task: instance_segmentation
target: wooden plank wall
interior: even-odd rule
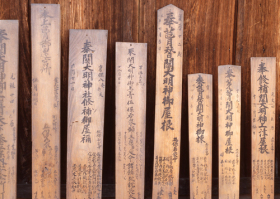
[[[278,0],[182,0],[82,0],[77,1],[65,0],[0,0],[0,19],[19,19],[20,48],[19,71],[19,95],[18,170],[18,183],[31,183],[31,69],[30,16],[30,3],[59,3],[61,7],[62,66],[61,71],[61,140],[66,140],[67,134],[68,51],[69,29],[108,29],[108,50],[106,88],[104,146],[103,183],[114,184],[115,146],[115,106],[114,102],[115,94],[115,42],[139,42],[148,43],[147,88],[146,172],[146,190],[152,187],[154,136],[156,56],[156,11],[161,8],[171,3],[185,11],[184,22],[183,88],[181,150],[180,178],[188,178],[189,172],[188,142],[187,75],[191,73],[204,73],[213,74],[213,178],[218,176],[218,120],[217,112],[218,104],[218,65],[234,64],[242,66],[242,116],[241,123],[242,127],[241,136],[241,177],[249,177],[251,165],[250,122],[250,56],[275,56],[277,60],[277,68],[279,67],[280,51],[279,5]],[[66,142],[63,141],[61,151],[62,183],[66,183]],[[279,142],[280,95],[278,94],[276,104],[276,143]],[[280,157],[280,146],[276,144],[276,159],[277,165]],[[280,167],[276,165],[276,176],[279,176]],[[277,72],[277,86],[280,82],[280,76]],[[279,92],[280,87],[276,87]]]

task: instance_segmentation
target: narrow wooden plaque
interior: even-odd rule
[[[188,75],[188,87],[189,129],[189,153],[190,175],[190,198],[195,198],[199,199],[202,198],[211,199],[212,173],[212,75],[199,73],[197,74],[192,74]]]
[[[31,31],[32,53],[32,199],[56,199],[60,198],[60,80],[60,57],[61,53],[60,48],[60,5],[52,4],[31,4]]]
[[[184,12],[180,9],[171,4],[158,10],[157,17],[157,61],[156,84],[155,126],[155,137],[154,160],[153,187],[153,199],[161,198],[162,199],[177,199],[178,195],[180,152],[181,126],[181,114],[182,92],[182,66],[183,44],[183,34]]]
[[[9,198],[12,199],[16,199],[17,167],[17,128],[18,98],[18,76],[19,36],[19,24],[18,20],[0,20],[0,198],[3,199]]]
[[[240,168],[240,151],[241,109],[241,67],[232,65],[218,66],[218,98],[219,126],[219,198],[235,199],[239,199]]]
[[[88,198],[101,199],[102,195],[102,170],[103,148],[104,120],[105,91],[106,71],[107,49],[107,44],[108,30],[70,30],[69,61],[68,102],[68,128],[67,161],[67,198],[71,199],[84,198]]]
[[[117,42],[116,45],[116,198],[118,199],[131,198],[144,199],[144,191],[145,159],[145,140],[146,118],[146,100],[147,48],[147,43],[133,43]]]
[[[251,165],[252,179],[252,199],[274,199],[274,176],[275,154],[275,114],[276,80],[276,57],[255,57],[251,59],[251,125],[252,132],[251,136],[252,148],[252,161]]]

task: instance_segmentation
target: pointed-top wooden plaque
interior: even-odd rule
[[[147,43],[135,43],[117,42],[116,45],[116,199],[131,198],[144,199],[144,186],[145,164],[145,138],[146,116],[146,77],[147,71]]]
[[[61,52],[60,49],[60,5],[56,4],[31,4],[31,31],[32,53],[32,199],[56,199],[60,198],[60,69]]]
[[[68,117],[67,172],[67,198],[71,199],[82,198],[90,198],[101,199],[102,195],[102,170],[103,148],[105,91],[106,72],[107,48],[107,44],[108,30],[70,30],[69,47],[69,67],[68,98]]]
[[[188,87],[189,129],[189,154],[190,176],[190,198],[194,198],[201,199],[199,198],[211,199],[212,173],[212,97],[212,75],[199,73],[197,74],[192,74],[188,75]]]
[[[232,65],[218,66],[218,109],[219,115],[218,119],[219,125],[219,189],[219,198],[238,199],[239,197],[240,166],[240,151],[241,109],[241,67]]]
[[[19,38],[19,24],[18,20],[0,20],[0,198],[3,199],[9,198],[12,199],[16,199],[17,177],[17,127],[18,97],[18,82]]]
[[[252,160],[251,164],[252,180],[252,199],[274,199],[274,176],[275,154],[275,114],[276,80],[276,57],[253,57],[251,60],[251,126]]]
[[[157,61],[156,84],[155,126],[155,137],[154,160],[153,187],[153,198],[167,199],[171,198],[174,199],[178,198],[179,172],[180,153],[181,123],[182,83],[183,32],[184,11],[171,4],[158,10],[157,17]]]

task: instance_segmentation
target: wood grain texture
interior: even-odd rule
[[[241,146],[242,150],[241,159],[241,177],[249,177],[251,168],[250,158],[251,154],[250,133],[250,115],[251,111],[250,102],[250,56],[270,56],[277,57],[277,68],[279,57],[279,2],[275,0],[231,0],[227,1],[219,0],[191,0],[187,1],[179,0],[163,0],[159,1],[141,0],[130,1],[118,0],[82,0],[78,1],[60,0],[0,0],[0,19],[19,19],[19,28],[20,32],[19,39],[19,94],[18,155],[18,183],[31,183],[31,69],[30,20],[31,15],[30,3],[59,3],[61,7],[61,30],[62,48],[61,54],[61,140],[67,140],[68,61],[69,37],[69,29],[73,28],[90,29],[108,29],[108,57],[106,85],[104,145],[104,162],[103,167],[106,172],[103,176],[103,183],[112,185],[115,181],[115,128],[115,100],[115,69],[115,41],[143,42],[148,43],[147,86],[147,127],[145,189],[147,195],[151,194],[152,187],[154,134],[156,63],[156,22],[157,10],[171,3],[185,11],[184,25],[184,34],[182,108],[182,121],[188,121],[187,74],[200,72],[213,74],[213,111],[214,115],[213,122],[213,176],[218,177],[218,85],[217,65],[230,64],[237,64],[242,66],[242,95]],[[189,153],[182,153],[180,164],[180,178],[187,178],[189,174]],[[62,170],[61,177],[62,183],[66,184],[66,156],[67,146],[66,142],[61,142],[61,166]],[[182,131],[181,138],[185,144],[180,146],[182,151],[188,151],[188,122],[182,122]],[[276,142],[279,142],[278,130],[279,118],[279,100],[276,100]],[[276,160],[274,164],[278,165],[280,154],[280,145],[276,145]],[[276,176],[279,176],[280,167],[276,165]],[[277,71],[277,85],[280,77]]]
[[[32,183],[32,198],[60,198],[60,71],[61,62],[60,18],[60,5],[56,4],[31,4],[31,30],[32,52]]]
[[[251,131],[251,83],[248,81],[251,75],[250,66],[250,57],[276,57],[276,68],[279,68],[280,53],[279,48],[279,32],[279,18],[280,14],[279,9],[279,2],[275,0],[255,0],[251,1],[245,0],[238,0],[238,18],[236,30],[237,30],[236,53],[236,64],[242,66],[242,107],[248,107],[246,108],[242,108],[241,113],[241,130],[242,134],[241,141],[242,139],[241,146],[242,151],[241,160],[241,176],[245,176],[249,177],[251,172],[251,162],[249,158],[251,154],[251,143],[248,141],[251,140],[251,134],[247,133]],[[279,95],[280,87],[277,87],[276,102],[276,133],[275,142],[279,144],[279,123],[280,119],[279,114],[280,107],[279,104],[280,100]],[[279,162],[280,152],[280,145],[276,145],[275,151],[276,153],[276,162]],[[276,81],[276,85],[279,85],[280,81],[278,69],[276,70],[277,76]],[[280,167],[276,166],[276,175],[279,176],[279,171]]]
[[[158,10],[157,15],[157,69],[155,117],[155,134],[154,157],[153,191],[153,198],[178,198],[179,167],[180,157],[181,114],[182,92],[182,74],[183,30],[184,12],[173,5],[168,5]]]
[[[260,199],[265,198],[274,198],[275,160],[275,105],[276,77],[276,57],[257,57],[259,58],[251,57],[251,125],[251,134],[252,138],[251,142],[252,148],[251,166],[252,180],[252,198]]]
[[[189,137],[190,175],[190,198],[211,198],[212,194],[212,141],[213,103],[213,84],[212,75],[199,73],[197,74],[192,74],[188,75],[188,96],[189,118]]]
[[[232,65],[224,65],[218,67],[218,89],[219,125],[219,198],[237,199],[239,198],[240,176],[240,146],[241,112],[241,67]]]
[[[107,44],[108,30],[76,30],[72,29],[70,32],[69,57],[69,85],[68,89],[69,93],[68,100],[68,128],[67,173],[67,198],[102,198],[102,171],[103,149],[105,94],[106,71],[107,49]]]
[[[147,44],[143,43],[139,43],[117,42],[116,45],[116,152],[116,198],[135,198],[144,199],[145,171],[145,142],[146,120],[146,103],[147,61]]]
[[[17,118],[18,110],[18,75],[19,53],[19,24],[18,20],[0,20],[0,158],[0,198],[2,199],[7,198],[16,199],[17,175],[17,138],[18,116]]]

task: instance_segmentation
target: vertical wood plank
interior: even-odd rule
[[[219,198],[237,199],[239,198],[240,174],[240,133],[241,125],[240,127],[241,111],[241,67],[232,65],[225,65],[223,66],[219,66],[218,71],[218,93],[219,129]]]
[[[31,69],[30,58],[31,60],[30,51],[30,42],[29,19],[28,15],[29,9],[29,2],[25,0],[12,0],[8,1],[0,1],[0,19],[10,20],[13,19],[19,19],[19,50],[19,74],[18,78],[19,82],[18,86],[18,90],[20,98],[18,100],[18,118],[25,118],[18,120],[18,136],[17,165],[17,177],[18,183],[30,183],[31,181],[31,119]]]
[[[140,13],[139,42],[148,42],[148,71],[147,75],[148,79],[147,96],[147,126],[147,132],[152,131],[154,114],[152,110],[155,104],[154,99],[156,65],[155,61],[156,47],[156,10],[170,3],[184,10],[184,44],[183,61],[184,65],[183,69],[182,98],[182,121],[187,121],[188,117],[188,93],[186,92],[188,87],[188,74],[197,73],[207,73],[213,75],[213,164],[213,176],[218,177],[218,112],[218,96],[218,66],[226,64],[235,64],[235,24],[237,16],[237,0],[231,0],[227,1],[219,0],[190,0],[186,1],[176,0],[164,0],[158,1],[140,0]],[[180,178],[189,178],[189,153],[182,153],[180,164]],[[188,151],[188,134],[183,132],[188,132],[188,122],[182,122],[181,127],[181,139],[187,142],[181,145],[181,151]],[[153,175],[148,165],[152,163],[151,153],[146,153],[146,163],[147,167],[146,178],[147,183],[150,183],[149,177]],[[152,146],[154,136],[147,133],[146,151],[149,151]]]
[[[238,0],[238,14],[236,52],[236,64],[242,66],[242,81],[247,82],[247,83],[242,84],[242,106],[247,108],[242,108],[241,115],[241,132],[251,132],[251,93],[250,91],[251,85],[249,81],[251,73],[250,68],[250,57],[276,57],[276,67],[279,68],[280,54],[279,46],[280,42],[280,25],[279,21],[280,17],[280,8],[278,0],[271,0],[267,1],[259,0]],[[251,134],[247,133],[242,133],[241,142],[242,155],[241,158],[241,176],[250,177],[251,169],[251,162],[249,157],[251,154],[251,143],[247,141],[251,140]],[[276,131],[277,133],[279,130],[280,112],[280,100],[279,95],[280,91],[280,87],[277,87],[276,98]],[[275,149],[276,157],[275,163],[278,165],[280,154],[280,145],[276,144]],[[280,85],[280,74],[277,69],[276,85]],[[276,133],[275,140],[277,144],[279,142],[280,134]],[[280,167],[276,166],[276,176],[279,176]]]
[[[108,30],[71,30],[70,32],[69,59],[69,84],[68,88],[69,92],[68,99],[68,122],[67,167],[67,198],[102,198],[102,173],[104,121],[105,86],[106,78],[107,40]]]
[[[252,127],[251,134],[252,138],[251,142],[252,148],[251,166],[252,178],[252,198],[257,199],[268,198],[274,198],[274,184],[275,150],[275,113],[276,69],[276,57],[251,57],[251,119]]]
[[[17,133],[18,94],[18,86],[19,42],[19,24],[18,20],[0,20],[0,163],[0,198],[2,199],[7,198],[16,199],[17,177]]]
[[[184,12],[180,9],[171,4],[157,11],[157,64],[156,87],[155,123],[155,135],[154,158],[153,191],[153,198],[178,198],[179,169],[180,161],[180,149],[181,127],[181,113],[182,91],[182,64],[183,42],[183,30]]]
[[[141,43],[135,43],[117,42],[116,45],[116,198],[133,198],[144,199],[144,192],[145,156],[145,142],[146,120],[146,99],[147,49],[147,44]]]
[[[31,4],[31,31],[32,53],[32,199],[39,198],[53,198],[55,199],[60,198],[60,53],[60,5],[52,4]]]
[[[211,198],[212,194],[212,113],[212,98],[213,100],[212,91],[213,93],[212,75],[204,74],[198,73],[200,74],[192,74],[188,75],[188,96],[189,118],[189,135],[190,173],[190,198]]]

